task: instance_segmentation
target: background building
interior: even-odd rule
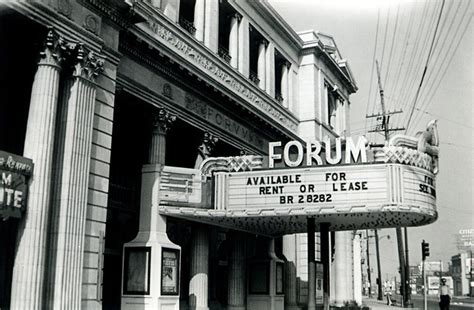
[[[124,292],[124,244],[135,239],[145,216],[139,207],[143,200],[143,165],[162,165],[185,168],[197,167],[208,156],[235,156],[241,154],[267,155],[267,142],[332,138],[349,135],[350,94],[358,90],[351,71],[330,35],[310,31],[296,34],[266,2],[202,0],[104,1],[69,1],[6,2],[0,4],[0,150],[32,159],[36,168],[30,182],[26,211],[20,219],[10,218],[0,223],[1,268],[0,273],[0,308],[15,309],[78,309],[118,309]],[[248,263],[267,256],[258,249],[274,242],[263,237],[165,215],[166,236],[181,250],[178,293],[181,308],[249,308],[249,296],[264,288],[247,286]],[[307,273],[305,235],[291,235],[275,239],[271,252],[287,263],[285,288],[272,292],[288,310],[305,304]],[[353,262],[353,236],[351,232],[339,232],[332,235],[333,261],[332,301],[338,305],[354,299]],[[194,281],[196,274],[206,274],[204,279]]]

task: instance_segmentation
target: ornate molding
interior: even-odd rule
[[[206,159],[207,158],[211,155],[212,151],[216,144],[219,140],[219,138],[208,132],[205,132],[203,138],[202,144],[198,147],[198,151],[202,157],[202,158]]]
[[[243,156],[227,157],[212,157],[207,159],[202,162],[199,168],[203,176],[211,177],[213,173],[218,172],[228,172],[251,171],[257,169],[263,168],[263,157],[256,155],[241,155]]]
[[[232,91],[255,107],[269,116],[275,121],[284,127],[289,129],[294,132],[297,130],[297,121],[292,121],[277,108],[278,104],[273,105],[267,102],[258,95],[247,86],[239,81],[239,80],[219,67],[216,61],[205,55],[180,38],[174,33],[166,28],[162,25],[153,20],[149,20],[143,25],[156,36],[153,37],[180,54],[190,62],[208,74],[213,78],[226,86]]]
[[[160,108],[158,112],[154,117],[152,122],[153,128],[153,132],[156,133],[165,135],[177,119],[177,116],[173,114],[162,108]]]
[[[65,60],[68,53],[68,48],[66,40],[55,31],[54,29],[50,28],[46,36],[40,56],[39,65],[53,65],[60,66]]]
[[[103,71],[104,59],[92,51],[89,50],[81,44],[72,43],[69,48],[72,50],[73,72],[73,76],[80,77],[84,78],[94,83],[96,77]]]

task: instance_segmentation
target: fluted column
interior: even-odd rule
[[[205,0],[196,0],[195,4],[194,15],[194,26],[196,30],[195,33],[195,38],[203,43],[204,39],[205,15]]]
[[[228,279],[228,301],[227,310],[245,310],[245,300],[246,292],[245,285],[246,281],[245,246],[245,240],[243,237],[242,233],[237,232],[233,232],[230,240],[231,244]]]
[[[283,253],[286,259],[287,259],[286,263],[285,286],[285,309],[290,310],[295,310],[300,308],[297,305],[297,292],[296,269],[296,234],[283,236]]]
[[[170,113],[163,109],[159,109],[153,120],[153,129],[151,142],[150,147],[149,158],[148,163],[153,164],[165,164],[166,138],[166,134],[170,127],[176,120],[176,116]]]
[[[289,62],[285,62],[282,64],[281,73],[282,71],[281,78],[281,95],[283,99],[282,105],[286,108],[290,107],[289,106],[289,102],[288,93],[289,95],[288,86],[288,79],[289,75],[288,72],[289,66]]]
[[[202,225],[197,225],[194,229],[191,244],[191,262],[190,271],[189,294],[189,305],[191,310],[208,310],[208,297],[209,283],[208,279],[209,275],[209,268],[208,264],[209,256],[209,237],[207,227]]]
[[[55,160],[55,182],[53,200],[52,223],[50,255],[51,259],[49,266],[48,309],[80,309],[81,303],[81,294],[82,276],[84,233],[86,218],[89,174],[96,89],[94,82],[96,77],[103,67],[103,60],[96,57],[95,53],[88,51],[78,44],[73,50],[75,61],[72,78],[65,80],[61,105],[59,109],[58,144]]]
[[[259,81],[259,87],[264,90],[266,89],[266,47],[268,43],[267,41],[263,40],[259,43],[258,50],[258,71],[257,73]]]
[[[15,261],[13,271],[11,303],[11,309],[42,309],[45,278],[45,267],[48,220],[50,205],[52,170],[53,148],[55,133],[55,125],[61,65],[66,47],[63,39],[56,34],[54,30],[50,30],[40,55],[38,66],[33,82],[27,126],[24,151],[24,156],[32,159],[35,165],[34,172],[29,189],[27,210],[18,230],[18,236]]]
[[[230,18],[230,23],[229,44],[229,53],[231,57],[231,61],[230,63],[234,68],[238,68],[239,58],[238,60],[239,44],[239,22],[241,18],[240,14],[234,13]]]

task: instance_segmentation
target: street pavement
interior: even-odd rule
[[[450,307],[450,310],[461,310],[474,309],[474,297],[453,297]],[[386,301],[380,301],[376,299],[372,298],[363,298],[363,304],[367,305],[372,310],[401,309],[400,303],[390,306],[386,305]],[[423,296],[419,295],[412,295],[413,310],[423,310]],[[435,310],[439,309],[438,300],[438,296],[428,296],[427,303],[427,310]],[[401,297],[396,295],[393,297],[398,301],[400,301]]]

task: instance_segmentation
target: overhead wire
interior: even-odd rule
[[[410,53],[410,57],[408,61],[402,84],[401,85],[399,93],[397,94],[401,103],[400,109],[403,110],[406,108],[407,101],[406,97],[407,97],[409,93],[408,89],[413,82],[408,82],[413,78],[416,66],[414,64],[418,54],[419,48],[419,44],[421,40],[424,29],[429,20],[428,16],[429,12],[428,2],[425,2],[420,18],[419,17],[420,22],[418,25],[416,33],[414,40],[414,44],[411,45]],[[401,124],[400,119],[403,117],[399,117],[397,124],[397,128]],[[416,12],[416,5],[414,9]]]
[[[387,14],[387,18],[385,26],[384,37],[382,48],[381,57],[381,62],[383,65],[383,60],[385,55],[385,51],[386,45],[387,35],[390,18],[390,5],[388,8]],[[372,114],[375,114],[376,109],[377,95],[378,92],[375,91],[374,93],[375,97],[373,102],[374,102],[373,108],[372,110]],[[371,124],[370,126],[372,127],[374,123],[374,118],[371,118]],[[374,137],[372,134],[372,138]]]
[[[374,46],[372,63],[371,74],[369,86],[369,93],[367,99],[366,111],[366,115],[368,115],[368,111],[369,111],[371,92],[373,83],[374,67],[375,63],[375,58],[377,46],[378,38],[378,32],[380,16],[380,9],[378,9],[377,21],[375,38],[375,42]],[[365,118],[365,128],[367,131],[367,128],[368,118]]]
[[[452,26],[456,23],[451,22],[449,29],[445,32],[444,39],[437,55],[436,55],[433,67],[437,68],[436,73],[432,70],[428,78],[431,82],[429,87],[427,83],[420,96],[420,110],[424,111],[431,102],[431,99],[438,89],[438,86],[443,78],[446,71],[447,71],[457,49],[454,51],[449,47],[453,46],[456,39],[456,34],[460,33],[460,29],[464,22],[464,20],[470,10],[466,9],[462,10],[462,18],[457,18],[456,16],[461,7],[459,4],[452,19],[453,20],[459,20],[457,27],[451,35]],[[414,122],[419,121],[424,114],[418,112],[414,119]],[[463,35],[461,35],[458,40],[457,47],[462,40]],[[446,61],[447,57],[451,55],[450,61]],[[447,44],[446,42],[448,38],[452,39]],[[441,61],[441,55],[444,51],[444,56]],[[469,28],[467,26],[463,33]],[[469,26],[470,21],[465,25]],[[443,74],[439,73],[444,69]],[[461,4],[461,1],[457,2]],[[468,2],[467,6],[469,6]]]
[[[435,42],[437,33],[444,7],[445,3],[445,0],[442,0],[442,4],[438,18],[436,25],[435,31],[433,37],[432,43],[429,50],[428,55],[423,72],[415,97],[409,116],[406,126],[405,133],[407,133],[409,129],[411,118],[412,120],[413,113],[417,103],[418,96],[422,86],[423,86],[424,77],[425,77],[432,54],[432,50]]]
[[[435,23],[436,19],[436,12],[438,12],[438,6],[436,5],[431,7],[427,7],[426,13],[428,16],[420,28],[420,37],[416,39],[415,50],[413,56],[413,64],[410,68],[406,82],[405,89],[402,90],[402,100],[403,104],[402,109],[405,112],[399,119],[398,127],[402,127],[408,118],[408,110],[412,101],[416,94],[417,83],[416,82],[422,76],[423,66],[427,53],[427,49],[425,48],[429,43],[433,28],[431,25]],[[428,5],[428,2],[424,3]]]

